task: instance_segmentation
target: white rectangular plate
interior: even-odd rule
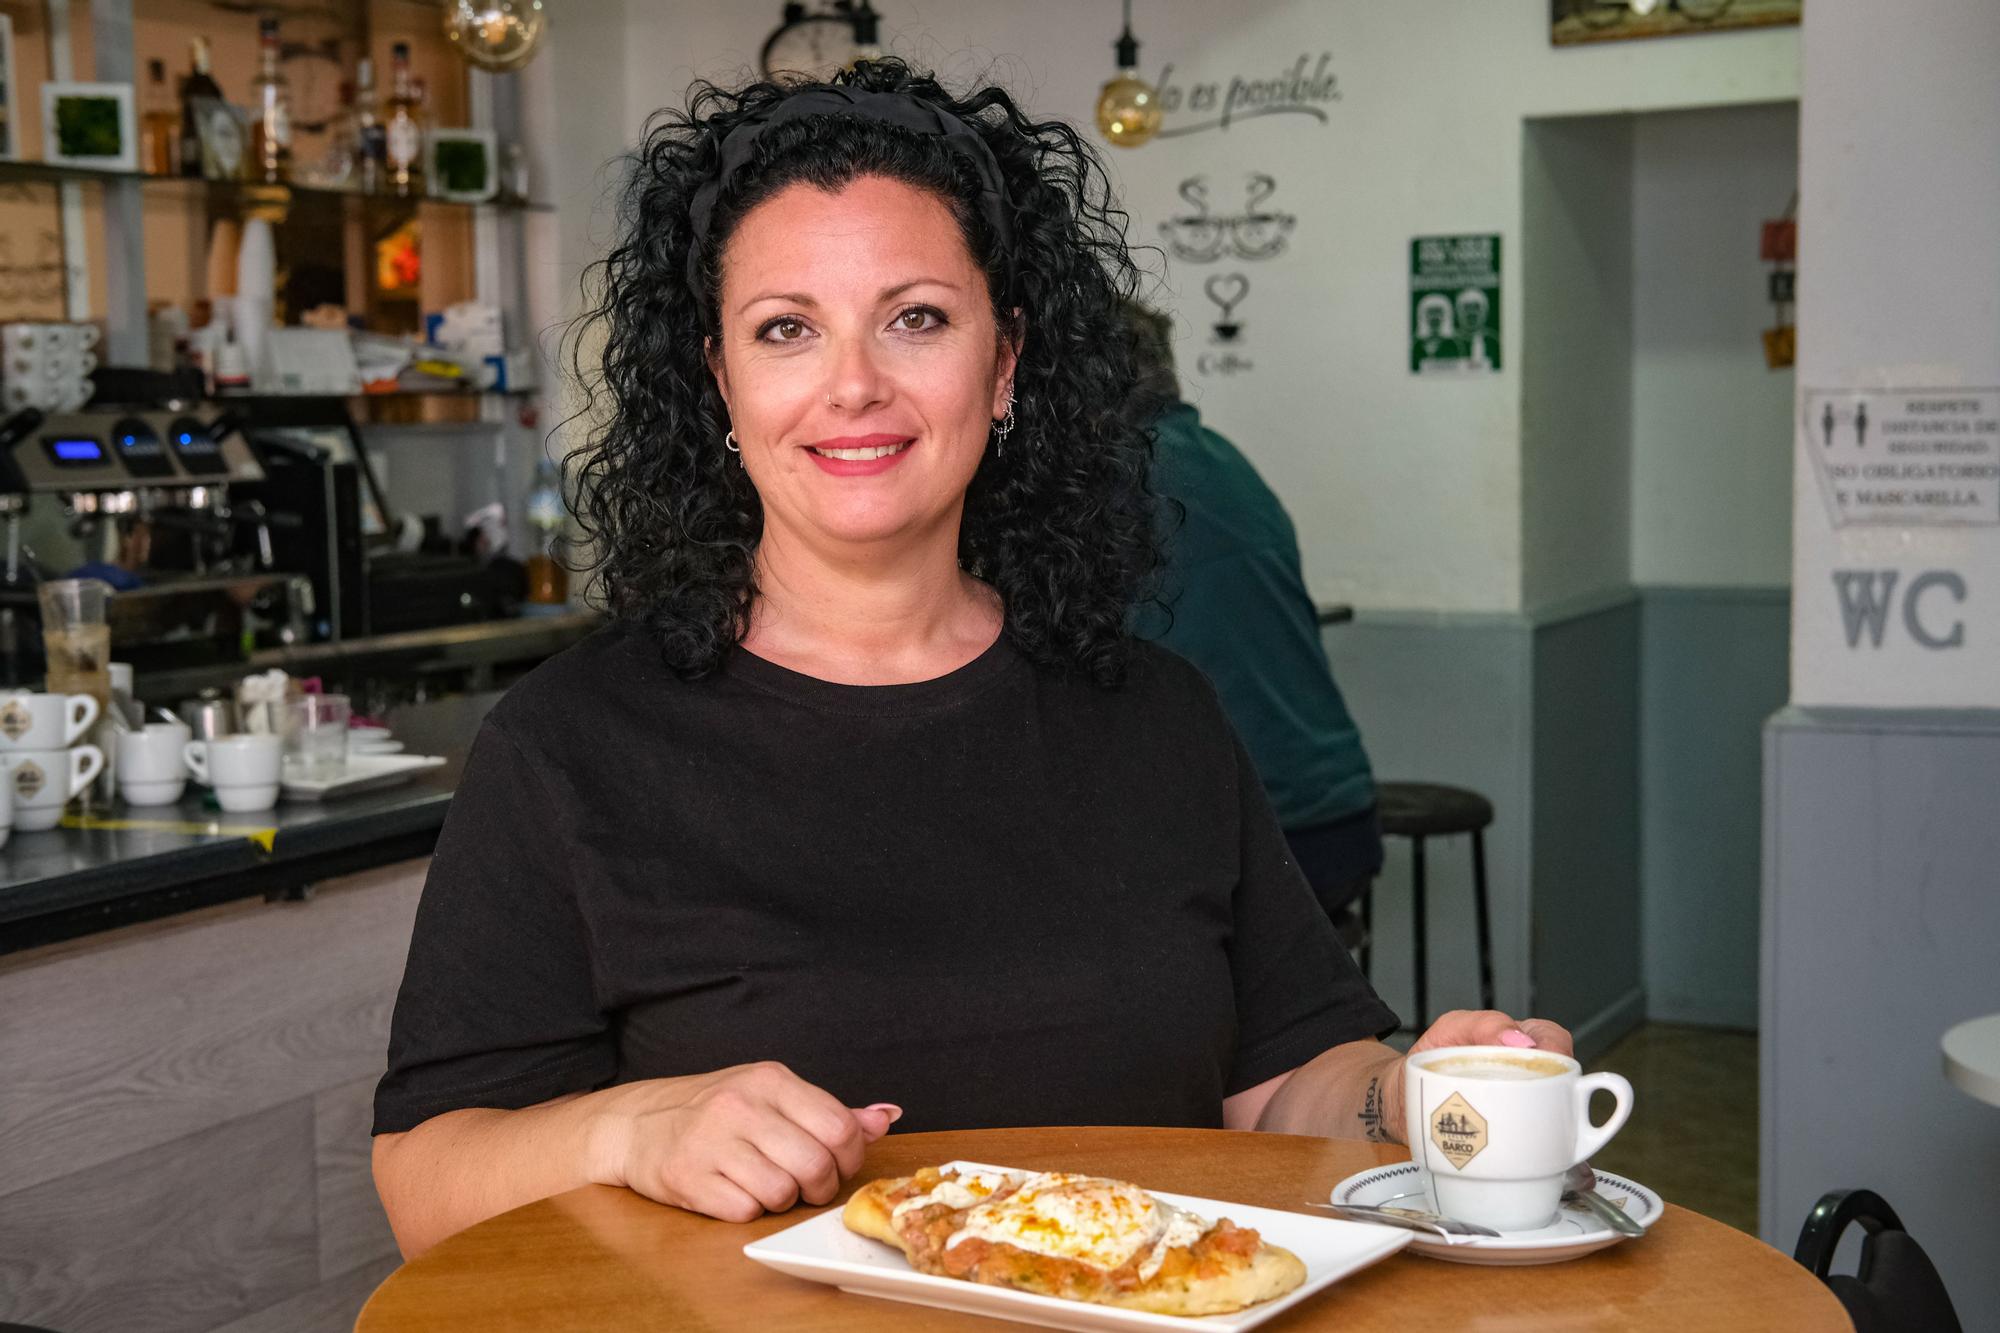
[[[1157,1193],[1153,1196],[1212,1221],[1226,1217],[1240,1226],[1256,1228],[1266,1242],[1292,1251],[1307,1267],[1306,1282],[1284,1297],[1228,1315],[1189,1318],[1113,1308],[919,1273],[894,1249],[846,1230],[838,1208],[744,1246],[745,1255],[755,1261],[800,1278],[832,1284],[849,1292],[1060,1329],[1105,1330],[1199,1328],[1206,1330],[1248,1330],[1342,1279],[1402,1249],[1413,1236],[1403,1231],[1171,1193]],[[1002,1171],[1010,1168],[955,1161],[959,1170]]]
[[[331,799],[394,785],[407,780],[419,771],[444,765],[446,760],[438,756],[349,754],[343,773],[325,778],[306,777],[288,762],[281,769],[282,794],[291,799],[313,801]]]

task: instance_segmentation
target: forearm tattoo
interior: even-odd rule
[[[1383,1143],[1395,1142],[1389,1126],[1385,1122],[1381,1080],[1378,1076],[1370,1079],[1359,1116],[1364,1130],[1364,1138],[1369,1141]]]

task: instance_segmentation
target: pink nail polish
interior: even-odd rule
[[[863,1109],[874,1111],[886,1112],[892,1124],[903,1116],[903,1108],[892,1103],[875,1103]]]
[[[1502,1033],[1500,1037],[1500,1044],[1512,1047],[1530,1047],[1534,1045],[1533,1039],[1523,1032],[1517,1029],[1511,1029]]]

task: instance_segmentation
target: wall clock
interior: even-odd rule
[[[804,3],[785,3],[780,25],[764,43],[759,61],[766,78],[789,77],[825,81],[860,58],[876,53],[876,14],[864,0],[833,0],[824,10],[810,11]]]

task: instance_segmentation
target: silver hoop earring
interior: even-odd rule
[[[1005,416],[992,427],[996,442],[996,456],[1004,455],[1005,440],[1015,427],[1016,417],[1013,405],[1010,399]]]
[[[728,450],[737,455],[739,467],[743,466],[740,447],[737,442],[732,429],[725,434],[725,446]]]

